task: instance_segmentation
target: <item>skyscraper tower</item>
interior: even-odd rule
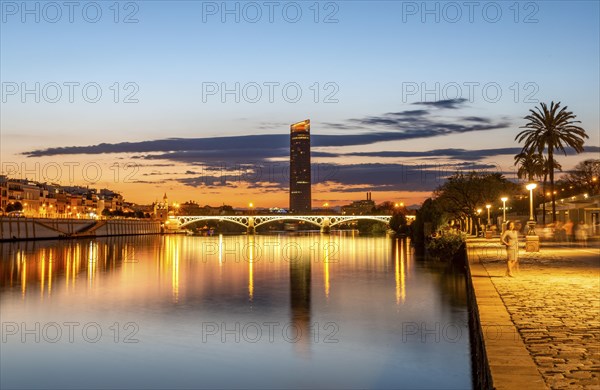
[[[310,119],[293,124],[289,127],[291,132],[290,149],[290,212],[295,214],[310,213],[311,209],[311,170],[310,147]]]

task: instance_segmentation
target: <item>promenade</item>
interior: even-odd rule
[[[526,388],[530,390],[539,388],[566,389],[600,389],[600,249],[597,241],[586,247],[564,245],[553,243],[543,243],[539,253],[527,253],[521,247],[519,262],[519,270],[515,278],[505,277],[506,262],[504,249],[499,243],[498,237],[490,240],[480,239],[469,239],[467,246],[472,283],[478,307],[486,351],[494,386],[498,389]]]

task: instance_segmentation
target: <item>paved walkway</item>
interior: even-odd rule
[[[596,247],[579,248],[542,245],[540,253],[526,253],[521,249],[519,262],[520,268],[516,278],[504,277],[506,267],[504,249],[498,243],[498,239],[489,240],[475,239],[469,241],[468,249],[473,281],[480,285],[480,291],[485,291],[485,282],[491,283],[496,291],[490,294],[500,298],[497,305],[485,305],[486,298],[481,302],[479,292],[475,288],[489,362],[491,367],[494,384],[497,388],[516,388],[520,386],[518,375],[509,375],[506,370],[497,371],[499,367],[508,367],[515,362],[508,361],[504,363],[498,352],[499,345],[494,338],[490,328],[486,329],[483,317],[502,317],[502,313],[508,313],[510,320],[520,337],[513,342],[505,340],[504,346],[510,344],[518,354],[518,344],[523,343],[530,357],[527,362],[520,357],[523,366],[532,361],[543,378],[545,385],[553,389],[600,389],[600,249]]]

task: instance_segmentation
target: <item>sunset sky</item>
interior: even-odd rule
[[[599,157],[600,9],[597,1],[477,2],[473,9],[456,3],[434,2],[402,2],[398,1],[276,2],[271,10],[261,2],[142,1],[138,2],[98,2],[99,10],[82,1],[71,10],[36,2],[1,2],[0,77],[3,86],[0,113],[0,155],[2,174],[37,180],[121,190],[128,201],[151,203],[166,192],[173,201],[194,200],[202,204],[245,206],[251,201],[258,207],[288,207],[289,124],[306,119],[311,119],[313,176],[313,206],[346,204],[372,190],[375,202],[389,200],[418,204],[456,170],[500,172],[514,179],[513,156],[521,149],[514,139],[528,112],[539,102],[560,101],[576,114],[589,136],[584,155],[557,156],[564,169],[570,169],[580,160]]]

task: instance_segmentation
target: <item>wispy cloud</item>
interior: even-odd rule
[[[104,143],[86,146],[69,146],[28,151],[23,154],[30,157],[82,154],[127,153],[131,154],[148,153],[139,157],[151,160],[162,159],[187,163],[212,161],[218,159],[243,157],[252,160],[262,160],[277,157],[285,157],[289,152],[289,136],[285,134],[253,134],[241,136],[198,138],[175,138],[152,140],[138,142]],[[433,137],[452,134],[500,129],[510,125],[505,121],[495,121],[490,118],[476,117],[466,117],[452,120],[436,118],[429,109],[421,109],[386,113],[382,115],[348,119],[339,123],[328,122],[324,124],[325,129],[342,130],[356,130],[351,133],[339,134],[312,134],[312,147],[335,147],[368,145],[373,143]],[[458,109],[465,103],[466,99],[454,99],[428,103],[414,103],[442,109]],[[282,128],[286,124],[263,122],[258,128]]]
[[[447,109],[457,109],[462,108],[463,104],[467,102],[467,99],[463,98],[458,98],[456,99],[441,100],[432,102],[416,102],[411,104],[417,105],[421,105],[438,108]]]

